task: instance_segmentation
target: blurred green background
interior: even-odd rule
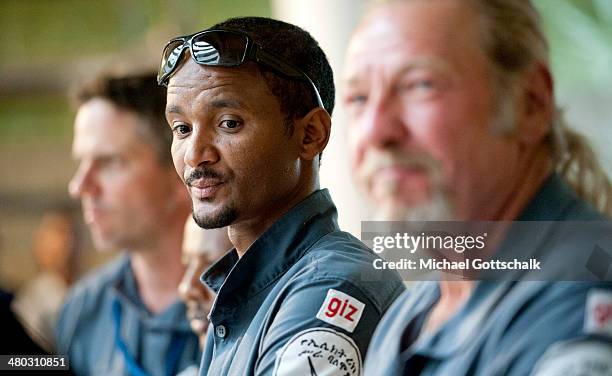
[[[67,183],[76,166],[69,155],[74,111],[68,99],[68,92],[76,85],[91,78],[95,73],[127,58],[130,63],[154,67],[165,43],[170,37],[197,31],[231,16],[250,15],[271,16],[271,9],[268,0],[207,1],[203,0],[156,0],[138,1],[122,0],[100,1],[72,0],[0,0],[0,125],[0,286],[13,289],[18,287],[36,271],[30,252],[32,234],[44,211],[70,201],[67,192]],[[86,243],[85,255],[82,259],[85,269],[113,255],[92,251],[90,243]],[[88,234],[81,223],[81,230],[87,240]],[[77,206],[75,212],[80,219]]]
[[[59,203],[68,202],[66,187],[75,165],[70,156],[71,129],[74,112],[67,99],[67,92],[75,85],[89,78],[97,71],[119,61],[118,56],[143,65],[154,65],[164,44],[170,37],[199,30],[230,16],[247,15],[271,16],[272,8],[268,0],[213,1],[209,0],[144,0],[140,1],[120,0],[95,1],[75,0],[0,0],[0,285],[16,288],[36,271],[29,255],[32,232],[43,211]],[[606,147],[612,135],[612,0],[537,0],[551,45],[551,56],[559,102],[567,108],[570,121],[592,138],[608,170],[612,167],[612,156]],[[99,262],[109,256],[91,251],[88,244],[85,267]]]

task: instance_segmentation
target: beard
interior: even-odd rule
[[[196,224],[203,229],[211,229],[225,227],[233,223],[238,218],[238,211],[231,203],[214,212],[206,212],[202,213],[195,208],[195,203],[196,199],[194,198],[192,204],[192,216]],[[187,175],[186,175],[184,180],[187,187],[191,187],[194,181],[201,179],[206,179],[218,182],[226,182],[230,180],[230,177],[214,170],[211,168],[204,166],[193,170]],[[207,198],[201,201],[211,203],[213,199]]]
[[[444,190],[437,187],[432,194],[432,198],[426,202],[412,207],[407,207],[396,204],[387,206],[377,206],[373,219],[376,221],[450,221],[454,219],[451,201],[449,196]]]
[[[433,182],[431,198],[427,201],[417,205],[409,207],[393,202],[388,205],[377,205],[374,215],[374,221],[446,221],[453,220],[453,208],[451,199],[444,185],[440,182]]]
[[[439,162],[424,152],[408,155],[397,149],[392,148],[384,151],[374,151],[366,156],[362,173],[366,177],[371,176],[376,170],[382,166],[400,165],[420,169],[428,176],[429,184],[429,196],[427,200],[419,203],[404,203],[397,199],[404,187],[399,181],[388,181],[379,191],[380,197],[387,197],[377,201],[373,219],[377,221],[441,221],[450,220],[454,217],[452,201],[450,192],[443,180],[442,168]]]
[[[203,214],[197,213],[195,209],[193,210],[192,215],[194,220],[198,226],[204,229],[209,229],[220,228],[228,226],[236,220],[238,216],[237,209],[231,206],[226,206],[216,213],[209,213]]]

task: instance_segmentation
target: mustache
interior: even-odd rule
[[[205,304],[201,302],[198,302],[194,304],[187,304],[187,315],[190,320],[196,319],[203,320],[208,320],[208,315],[211,309],[212,308],[210,304]]]
[[[187,177],[185,178],[185,182],[187,186],[191,186],[195,180],[203,179],[220,180],[222,181],[227,180],[224,174],[214,171],[213,169],[206,167],[201,167],[191,171]]]
[[[367,178],[381,168],[390,167],[398,165],[400,166],[420,168],[432,173],[437,173],[439,169],[439,163],[429,155],[423,153],[413,154],[407,154],[397,150],[374,151],[372,150],[365,155],[359,173],[362,178]]]
[[[207,312],[203,310],[191,310],[193,311],[188,311],[187,315],[190,320],[197,320],[208,321],[208,312]]]

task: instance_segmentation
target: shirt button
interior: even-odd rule
[[[225,326],[223,325],[219,325],[215,327],[215,333],[217,337],[221,338],[225,338],[227,334],[227,331]]]

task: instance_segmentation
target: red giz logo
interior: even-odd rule
[[[337,298],[333,298],[329,300],[329,302],[325,315],[331,318],[338,316],[342,317],[350,321],[354,321],[353,315],[358,312],[358,308],[351,304],[350,304],[348,299],[342,301]]]
[[[594,316],[597,326],[604,326],[608,321],[612,319],[612,304],[604,303],[598,303],[594,308]]]

